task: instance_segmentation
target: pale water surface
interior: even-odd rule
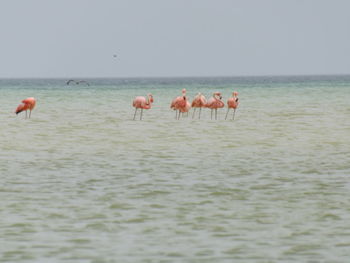
[[[0,80],[1,149],[0,155],[0,262],[349,262],[350,254],[350,76],[334,76],[330,77],[310,77],[183,79],[90,79],[90,86],[79,85],[65,86],[65,80]],[[191,99],[199,90],[208,97],[215,91],[221,91],[225,102],[234,90],[239,91],[240,105],[234,121],[224,120],[226,109],[219,110],[219,120],[210,120],[210,110],[203,110],[201,120],[185,117],[177,121],[174,112],[169,109],[171,99],[181,94],[181,88],[186,88]],[[145,95],[150,92],[154,95],[155,101],[152,109],[145,112],[143,121],[133,121],[132,98],[137,95]],[[14,111],[20,100],[33,95],[38,101],[31,119],[24,119],[24,114],[15,115]]]

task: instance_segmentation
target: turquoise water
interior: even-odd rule
[[[347,262],[350,257],[350,145],[350,76],[335,76],[330,77],[206,78],[168,79],[90,79],[90,86],[77,85],[65,86],[65,80],[0,80],[1,147],[0,152],[0,262]],[[200,90],[207,98],[215,91],[221,91],[225,102],[234,90],[239,91],[240,105],[234,121],[224,121],[226,109],[219,110],[219,120],[210,120],[210,110],[203,110],[201,120],[185,117],[177,121],[174,112],[168,109],[172,98],[180,95],[183,87],[191,99]],[[132,98],[152,92],[155,100],[152,109],[144,112],[142,121],[133,121]],[[25,114],[15,115],[14,110],[21,100],[32,95],[38,100],[31,119],[25,119]]]

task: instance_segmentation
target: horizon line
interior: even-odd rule
[[[346,76],[350,76],[350,73],[338,73],[334,74],[277,74],[255,75],[208,75],[204,76],[194,75],[182,75],[184,76],[179,75],[175,76],[99,76],[93,77],[89,76],[89,77],[85,76],[85,77],[79,76],[71,77],[73,76],[67,77],[60,76],[54,77],[0,77],[1,80],[20,79],[66,79],[64,80],[71,79],[174,79],[179,78],[177,79],[194,78],[253,78],[276,77],[327,77]]]

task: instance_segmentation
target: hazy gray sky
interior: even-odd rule
[[[350,1],[344,0],[144,0],[0,0],[0,77],[134,77],[157,76],[218,76],[314,74],[350,74]]]

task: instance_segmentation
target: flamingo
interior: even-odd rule
[[[225,119],[226,120],[230,109],[232,108],[234,110],[232,120],[234,120],[236,110],[238,107],[239,103],[238,99],[237,95],[238,97],[238,92],[235,91],[232,93],[232,97],[228,99],[227,104],[228,108]]]
[[[25,111],[26,113],[26,117],[27,119],[27,110],[29,110],[29,119],[31,116],[31,112],[34,108],[36,104],[36,99],[32,97],[28,97],[30,98],[23,99],[21,105],[20,103],[16,109],[15,113],[18,114],[23,111]]]
[[[199,117],[198,117],[200,120],[201,109],[202,107],[206,107],[206,103],[207,103],[205,96],[200,93],[198,93],[194,99],[193,98],[192,105],[191,105],[194,109],[194,111],[192,115],[192,119],[193,119],[195,114],[196,108],[199,108]]]
[[[175,119],[179,119],[180,117],[180,112],[184,112],[188,112],[189,109],[188,106],[191,106],[187,104],[186,89],[183,89],[182,92],[182,96],[179,96],[175,98],[172,100],[170,108],[171,108],[176,111],[176,115]],[[186,108],[188,108],[187,111],[186,110]],[[179,115],[178,113],[179,110]]]
[[[145,97],[141,96],[137,96],[133,101],[133,107],[135,107],[134,120],[135,120],[136,115],[137,111],[139,108],[141,109],[140,120],[142,120],[142,117],[143,109],[150,109],[153,102],[154,101],[153,98],[152,94],[148,94],[147,96],[147,100]]]
[[[186,118],[188,115],[188,113],[190,109],[191,108],[191,104],[186,98],[186,103],[185,107],[181,108],[179,108],[179,112],[181,112],[183,116],[183,113],[186,113],[187,113],[187,114]]]
[[[213,92],[213,97],[208,100],[206,106],[207,107],[211,109],[211,120],[212,118],[214,108],[215,110],[215,119],[217,119],[217,110],[218,108],[222,108],[224,107],[224,103],[221,101],[222,97],[220,92],[215,92],[214,94]]]

